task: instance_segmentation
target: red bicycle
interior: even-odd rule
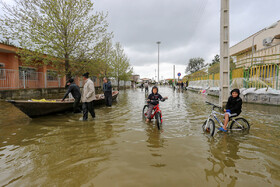
[[[159,130],[162,128],[162,113],[159,107],[159,104],[157,104],[153,109],[154,112],[152,112],[151,118],[152,120],[155,116],[157,126]],[[143,110],[142,115],[143,113],[143,117],[146,121],[147,117],[147,113],[149,106],[150,105],[145,105],[143,108]]]

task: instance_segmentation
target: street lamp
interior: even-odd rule
[[[158,84],[159,82],[159,46],[161,42],[159,41],[155,43],[159,44],[158,45]]]
[[[278,22],[275,23],[271,25],[272,26],[267,27],[260,31],[254,36],[253,35],[252,44],[252,50],[251,63],[251,67],[253,64],[253,58],[255,50],[254,45],[254,40],[256,36],[257,36],[264,31],[269,29],[274,28],[277,26]]]

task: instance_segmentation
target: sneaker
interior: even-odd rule
[[[222,127],[221,126],[218,130],[223,132],[227,132],[227,130],[226,130]]]

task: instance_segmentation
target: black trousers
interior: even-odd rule
[[[88,112],[90,113],[93,118],[95,118],[95,114],[94,109],[93,101],[89,102],[84,102],[82,106],[83,112],[83,119],[84,121],[88,119]]]
[[[112,104],[112,91],[105,91],[104,94],[105,98],[106,106],[111,106]]]
[[[81,98],[75,98],[75,100],[73,106],[73,111],[74,113],[78,113],[82,111],[80,110],[79,106]]]

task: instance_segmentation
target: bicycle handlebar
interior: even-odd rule
[[[162,102],[163,102],[167,99],[163,100],[158,100]],[[147,103],[151,103],[150,99],[149,102],[147,99]]]
[[[157,100],[163,102],[169,98],[167,97],[163,97],[162,100]],[[147,103],[150,103],[152,101],[149,99],[148,98]]]
[[[209,105],[212,105],[214,107],[212,108],[217,108],[221,109],[223,108],[212,103],[206,101],[205,103]]]

